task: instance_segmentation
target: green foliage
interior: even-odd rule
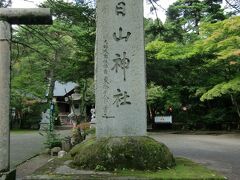
[[[126,169],[152,170],[164,169],[169,168],[175,166],[175,161],[172,154],[167,147],[163,144],[156,141],[151,138],[147,137],[123,137],[121,138],[110,138],[97,140],[95,139],[91,139],[80,144],[76,146],[72,149],[70,153],[73,158],[74,156],[73,164],[84,169],[112,170],[125,168]]]
[[[152,83],[151,82],[148,88],[148,93],[147,100],[148,104],[152,105],[156,103],[160,102],[164,95],[164,91],[160,86],[156,86]]]
[[[159,60],[183,60],[188,58],[192,56],[194,52],[191,46],[184,45],[176,42],[170,43],[169,43],[162,41],[157,40],[150,43],[146,46],[146,51],[150,53],[156,53],[155,58]]]
[[[22,111],[29,106],[22,101],[30,96],[33,99],[40,101],[44,99],[46,94],[48,95],[48,102],[52,100],[55,81],[67,82],[72,81],[80,84],[82,97],[84,97],[81,104],[82,112],[86,110],[86,105],[92,104],[94,101],[93,89],[94,53],[95,31],[95,10],[87,3],[66,2],[62,0],[48,0],[41,5],[43,7],[49,7],[55,18],[52,26],[21,26],[13,30],[12,47],[12,69],[11,89],[12,105],[18,108],[18,111]]]
[[[95,171],[106,171],[106,168],[104,166],[98,165],[97,165],[95,169]]]
[[[224,82],[216,85],[211,89],[205,93],[201,96],[201,101],[207,100],[211,100],[215,98],[220,97],[227,94],[238,94],[240,91],[240,77],[238,77],[234,79],[227,82]]]
[[[94,86],[94,82],[92,78],[88,78],[90,79],[80,79],[82,80],[78,82],[80,88],[80,92],[82,95],[80,108],[82,119],[87,120],[86,109],[87,105],[90,106],[93,104],[95,104],[95,95]]]
[[[211,25],[207,24],[203,25],[203,35],[208,37],[202,41],[204,46],[208,46],[210,48],[206,50],[211,52],[217,55],[216,58],[206,63],[209,70],[216,69],[223,70],[212,77],[216,77],[214,83],[210,84],[211,88],[202,95],[201,98],[202,101],[217,98],[228,95],[229,96],[234,95],[239,96],[240,81],[239,77],[240,63],[240,56],[239,52],[240,46],[239,47],[240,41],[240,37],[239,39],[240,34],[238,30],[240,25],[240,17],[234,17],[227,20]],[[236,99],[234,104],[238,110],[238,104]],[[208,35],[208,30],[213,33],[209,34]]]
[[[90,135],[95,135],[96,133],[96,128],[92,128],[84,130],[84,134],[85,136]]]
[[[36,100],[31,98],[27,98],[19,97],[19,99],[15,99],[16,97],[15,95],[14,98],[11,98],[11,107],[15,107],[18,114],[18,115],[15,120],[19,122],[19,124],[15,124],[15,128],[32,129],[37,129],[39,128],[39,124],[41,120],[41,113],[46,109],[47,105],[43,103],[40,103]],[[16,122],[12,122],[13,124]]]
[[[213,23],[214,22],[225,19],[225,16],[222,9],[220,3],[223,1],[219,0],[210,0],[206,1],[194,0],[179,0],[176,2],[168,8],[167,14],[167,18],[166,23],[171,25],[169,30],[174,32],[178,31],[182,33],[178,33],[179,37],[178,39],[182,42],[184,42],[181,40],[184,40],[184,36],[187,36],[193,33],[199,34],[199,25],[201,21],[205,21]],[[174,35],[173,32],[172,35]]]
[[[61,139],[59,134],[58,134],[54,131],[46,131],[46,134],[41,134],[46,137],[46,140],[44,144],[45,144],[46,148],[48,148],[61,147],[62,145],[61,143],[62,139]]]
[[[240,122],[239,97],[239,83],[240,57],[239,48],[240,50],[239,33],[240,17],[236,16],[214,23],[210,23],[205,20],[198,25],[199,32],[193,40],[189,41],[184,41],[174,40],[174,42],[165,41],[164,38],[157,38],[146,45],[147,65],[148,83],[154,82],[156,86],[161,86],[164,92],[164,96],[155,105],[161,109],[174,106],[173,111],[174,122],[182,122],[192,127],[208,127],[220,124],[229,123],[230,118],[232,123]],[[188,5],[180,6],[174,6],[178,3],[182,3],[187,1],[178,1],[173,7],[178,12],[182,12],[177,8],[186,8],[183,13],[189,12],[187,15],[195,21],[194,17],[190,12],[192,9]],[[180,16],[175,21],[184,22],[184,17]],[[187,107],[187,113],[181,110],[182,107]],[[186,36],[182,32],[181,35]],[[167,22],[164,26],[169,24]],[[191,34],[192,32],[186,33]]]
[[[84,131],[85,130],[83,130],[79,128],[73,128],[72,131],[72,137],[74,140],[73,146],[74,145],[78,144],[85,140],[86,135]]]
[[[44,66],[41,62],[32,60],[35,58],[27,54],[24,55],[27,57],[23,57],[20,62],[17,61],[13,66],[12,70],[12,74],[11,85],[13,95],[16,95],[24,97],[34,97],[39,98],[44,97],[46,90],[46,83],[44,71],[41,69],[45,67]]]
[[[156,20],[150,19],[144,19],[144,23],[145,35],[145,42],[146,44],[156,39],[160,39],[162,37],[161,34],[164,30],[163,28],[162,30],[163,26],[164,25],[159,26],[159,22],[156,18]]]
[[[39,123],[41,120],[41,113],[45,107],[45,104],[42,104],[37,103],[30,105],[25,109],[24,110],[26,111],[23,111],[24,113],[23,117],[24,121],[23,123],[22,121],[22,127],[29,128],[30,128],[35,125],[35,129],[38,129],[39,125]]]
[[[240,47],[240,20],[239,16],[229,18],[230,15],[223,11],[220,5],[221,0],[210,0],[206,1],[194,0],[178,0],[167,9],[167,19],[164,24],[157,20],[145,19],[147,69],[148,95],[148,106],[153,116],[159,111],[165,112],[169,107],[173,107],[174,120],[193,124],[210,121],[215,122],[225,122],[232,118],[232,123],[240,119],[239,100],[240,96],[239,91]],[[94,63],[95,21],[95,13],[94,6],[90,3],[76,1],[66,2],[62,0],[48,0],[40,6],[51,8],[55,18],[53,26],[21,26],[13,31],[12,78],[12,97],[11,104],[23,113],[30,109],[26,101],[44,99],[49,83],[48,93],[50,101],[52,95],[54,82],[58,80],[64,82],[71,81],[79,83],[82,97],[81,112],[85,112],[86,106],[94,103],[94,85],[93,81]],[[219,109],[224,109],[226,116],[220,113]],[[182,107],[187,107],[187,112],[182,112]],[[156,5],[157,1],[151,1],[152,5]],[[229,3],[236,4],[234,0]]]

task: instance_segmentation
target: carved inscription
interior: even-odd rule
[[[126,14],[126,10],[125,6],[126,6],[125,2],[122,1],[120,2],[116,5],[116,15],[120,15],[125,16]]]
[[[109,56],[109,45],[107,40],[104,41],[103,50],[103,57],[104,55],[103,64],[104,75],[103,80],[103,99],[104,103],[103,107],[104,109],[104,113],[102,117],[107,119],[110,118],[115,118],[115,116],[110,116],[108,115],[109,101],[112,101],[108,96],[109,86],[110,88],[109,74],[108,69],[109,71],[109,66],[108,62]],[[126,75],[126,71],[129,67],[130,63],[130,59],[127,56],[127,52],[123,51],[125,52],[115,54],[115,59],[112,59],[112,60],[114,64],[111,69],[111,70],[116,72],[114,73],[118,73],[120,70],[123,71],[123,81],[127,81]],[[131,103],[129,100],[130,96],[127,91],[123,91],[119,88],[118,88],[116,93],[113,95],[113,105],[116,105],[116,107],[119,107],[123,105],[130,105]],[[124,33],[122,27],[119,27],[119,28],[118,32],[114,32],[113,35],[113,39],[117,42],[121,41],[122,40],[128,41],[130,36],[131,36],[131,32],[125,31]],[[126,15],[126,6],[125,2],[122,1],[116,4],[116,15],[119,16],[119,15],[124,16]]]
[[[118,73],[118,70],[119,68],[123,70],[124,80],[125,82],[126,80],[126,69],[130,68],[129,67],[130,61],[126,56],[126,52],[123,52],[123,54],[122,58],[120,54],[114,54],[116,55],[116,59],[113,59],[114,65],[111,70],[115,70],[116,73]]]
[[[121,41],[119,40],[125,39],[125,43],[126,41],[127,43],[129,36],[130,38],[131,32],[127,32],[126,36],[123,36],[123,30],[121,26],[119,29],[118,36],[116,32],[113,33],[113,37],[115,41]]]
[[[103,50],[103,54],[104,58],[103,61],[104,77],[103,88],[103,92],[104,108],[103,106],[104,110],[104,115],[101,117],[106,118],[116,118],[113,116],[109,116],[107,115],[108,111],[109,98],[108,96],[109,84],[110,84],[108,76],[108,67],[109,67],[108,63],[109,55],[108,48],[109,48],[107,40],[104,41]]]
[[[114,60],[113,58],[114,66],[110,69],[116,73],[118,73],[120,69],[121,70],[123,71],[123,81],[126,81],[127,79],[126,75],[126,71],[129,67],[130,63],[130,59],[127,56],[127,52],[123,52],[122,54],[120,53],[115,54],[116,58]],[[128,91],[123,91],[123,92],[119,89],[117,89],[117,94],[113,95],[114,99],[113,105],[114,103],[118,107],[121,105],[128,105],[132,103],[127,99],[130,97],[127,92]],[[113,39],[117,42],[121,40],[125,40],[126,43],[128,41],[130,36],[131,36],[131,32],[125,31],[124,33],[122,27],[119,27],[119,28],[118,32],[114,32],[113,35]],[[116,15],[119,16],[119,15],[124,16],[126,15],[126,3],[123,1],[119,2],[118,2],[116,6]]]
[[[131,102],[126,100],[130,97],[125,90],[123,93],[120,89],[117,89],[117,94],[116,94],[112,96],[116,99],[115,100],[113,104],[116,104],[117,107],[119,107],[119,105],[124,105],[131,104]]]

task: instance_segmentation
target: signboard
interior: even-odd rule
[[[155,116],[154,121],[156,123],[172,123],[172,116]]]

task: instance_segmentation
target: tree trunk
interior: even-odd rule
[[[236,99],[233,94],[230,94],[232,103],[235,108],[236,111],[238,115],[239,120],[238,121],[238,125],[237,129],[240,129],[240,111],[239,106]]]
[[[148,123],[151,122],[150,115],[150,111],[148,103],[147,106],[147,121]]]
[[[81,107],[80,105],[81,113],[81,118],[82,116],[83,121],[85,121],[87,116],[86,115],[86,99],[87,85],[87,80],[85,79],[83,79],[82,95],[81,102]]]
[[[55,67],[60,60],[60,58],[59,54],[57,50],[55,50],[55,56],[50,65],[50,69],[49,80],[50,82],[49,83],[48,98],[48,102],[51,102],[53,98],[54,94],[55,80],[56,82],[55,75]]]
[[[149,112],[149,116],[151,123],[153,119],[153,114],[152,110],[151,105],[148,105]]]
[[[48,102],[51,102],[53,98],[54,88],[55,84],[54,71],[52,68],[50,71],[49,81],[50,81],[49,85],[48,96]]]

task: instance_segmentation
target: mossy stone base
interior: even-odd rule
[[[175,166],[175,160],[172,154],[166,146],[149,137],[112,137],[114,138],[93,139],[83,142],[73,148],[70,152],[71,156],[74,158],[73,165],[77,166],[84,169],[107,170],[124,169],[147,170],[153,170],[164,169],[169,168]]]

